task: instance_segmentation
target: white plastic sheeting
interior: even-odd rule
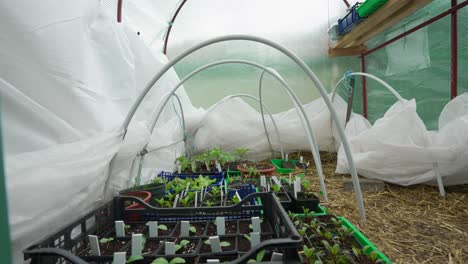
[[[436,184],[436,175],[434,169],[434,163],[438,164],[444,185],[452,185],[468,183],[468,166],[466,162],[468,158],[468,109],[468,94],[463,94],[447,104],[440,116],[439,122],[440,126],[438,132],[428,131],[416,111],[416,104],[415,99],[396,103],[372,126],[365,119],[355,114],[346,127],[346,132],[352,148],[355,161],[359,174],[368,178],[378,179],[401,185],[410,185],[422,183]],[[347,173],[348,167],[347,162],[340,147],[338,154],[337,173]]]
[[[123,142],[121,126],[124,117],[139,91],[167,60],[164,55],[154,56],[134,30],[122,24],[116,24],[115,10],[98,1],[91,0],[68,2],[48,0],[37,3],[25,0],[7,0],[0,3],[0,40],[0,85],[2,124],[10,223],[15,263],[21,263],[23,249],[62,227],[111,196],[114,191],[128,186],[131,164],[136,154],[148,141],[150,137],[146,125],[165,90],[179,81],[174,71],[170,71],[158,84],[140,109]],[[158,139],[163,142],[171,141],[173,129],[160,134]],[[162,124],[174,117],[174,111],[169,107],[162,117]],[[193,108],[182,89],[179,94],[188,111]]]

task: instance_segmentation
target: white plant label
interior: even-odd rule
[[[216,162],[216,167],[218,171],[218,172],[222,172],[222,170],[221,166],[217,160]]]
[[[126,252],[114,252],[113,258],[113,262],[111,263],[116,264],[126,264]]]
[[[142,241],[142,234],[132,234],[131,248],[131,252],[132,256],[141,255],[142,255],[143,246]]]
[[[251,243],[251,247],[253,247],[259,244],[260,242],[260,233],[258,232],[252,232],[250,233]]]
[[[300,156],[300,163],[303,163],[303,156]]]
[[[261,188],[262,187],[266,187],[266,178],[263,174],[260,179]]]
[[[94,256],[101,256],[100,251],[99,243],[98,238],[97,236],[93,235],[88,235],[90,245],[92,254]]]
[[[149,226],[149,237],[158,237],[158,222],[156,221],[150,221],[146,224]]]
[[[301,179],[300,178],[296,178],[297,190],[299,192],[301,192]]]
[[[178,174],[181,174],[181,165],[179,162],[177,165],[177,170]]]
[[[219,259],[207,259],[207,263],[220,263]]]
[[[297,191],[298,193],[297,186],[297,181],[294,181],[294,196],[297,200]]]
[[[293,184],[292,183],[292,175],[293,174],[289,173],[289,185]]]
[[[191,182],[188,182],[185,190],[185,195],[187,195],[189,189],[190,183]]]
[[[115,221],[115,227],[116,233],[116,237],[125,237],[125,233],[124,222],[120,220],[119,221]]]
[[[210,169],[209,162],[205,161],[205,165],[208,172],[210,172]]]
[[[203,193],[204,187],[202,187],[201,189],[200,198],[201,203],[203,199]]]
[[[286,153],[285,156],[285,160],[287,163],[288,159],[288,153]]]
[[[194,207],[197,207],[198,203],[198,192],[195,192]]]
[[[212,253],[218,253],[222,252],[222,250],[220,244],[220,240],[219,236],[211,236],[213,237],[209,237],[211,249]]]
[[[177,194],[174,199],[173,208],[176,208],[177,206],[178,201],[179,197],[179,194]]]
[[[225,218],[223,217],[216,217],[216,221],[217,233],[218,237],[220,235],[225,235]]]
[[[164,247],[165,245],[165,255],[174,255],[175,253],[175,243],[173,242],[167,242],[166,240]]]
[[[257,232],[260,233],[261,231],[261,227],[260,218],[258,217],[252,217],[251,219],[253,232]]]
[[[279,180],[276,176],[272,176],[272,179],[274,183],[280,187],[282,187],[281,180]]]
[[[270,184],[267,184],[267,192],[270,192]]]
[[[239,201],[239,202],[243,200],[242,199],[238,192],[236,191],[235,195],[238,197]]]
[[[180,234],[181,237],[189,237],[189,231],[190,225],[189,221],[181,221]]]
[[[226,195],[228,192],[228,184],[226,179],[224,182],[225,190]]]
[[[183,189],[180,193],[180,196],[181,198],[184,197],[185,192]]]
[[[271,259],[271,262],[282,262],[283,260],[283,254],[281,253],[273,252]]]

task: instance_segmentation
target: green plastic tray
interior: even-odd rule
[[[294,214],[299,217],[314,216],[320,216],[327,215],[327,214],[324,207],[319,204],[317,208],[318,208],[318,210],[311,214],[306,215],[304,214]]]
[[[381,7],[389,1],[387,0],[367,0],[357,8],[357,12],[360,17],[364,18],[369,16],[379,9]]]
[[[366,252],[368,254],[374,251],[376,251],[378,256],[378,259],[382,259],[382,263],[388,264],[392,264],[393,262],[386,256],[380,251],[379,251],[375,245],[371,242],[349,221],[346,218],[342,217],[337,217],[342,223],[345,226],[349,229],[351,229],[354,231],[353,235],[359,243],[360,243],[362,247],[369,246],[369,247]]]
[[[227,174],[228,177],[233,176],[240,176],[241,174],[241,172],[236,170],[230,170],[228,167]]]
[[[292,172],[294,170],[292,169],[286,168],[282,168],[281,165],[283,161],[282,159],[272,159],[271,162],[276,168],[276,172],[279,172],[281,174],[288,174]],[[289,161],[291,161],[295,166],[297,162],[297,160],[294,160],[290,159]]]

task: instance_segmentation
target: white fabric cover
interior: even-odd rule
[[[401,185],[411,185],[421,183],[435,184],[434,163],[438,164],[444,185],[452,185],[468,183],[468,167],[466,162],[468,158],[468,152],[466,148],[468,144],[468,113],[466,105],[468,104],[468,94],[463,94],[447,104],[440,116],[440,130],[436,132],[427,131],[416,111],[416,102],[413,100],[395,103],[386,113],[383,117],[377,120],[374,125],[370,127],[366,120],[355,114],[346,128],[346,133],[352,147],[353,156],[359,174],[368,178],[378,179]],[[349,167],[341,146],[338,155],[337,173],[348,173]]]

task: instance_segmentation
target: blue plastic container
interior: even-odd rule
[[[342,36],[348,33],[356,26],[365,19],[360,17],[357,11],[357,9],[361,3],[357,2],[356,4],[352,6],[350,12],[343,18],[338,20],[338,34]]]

